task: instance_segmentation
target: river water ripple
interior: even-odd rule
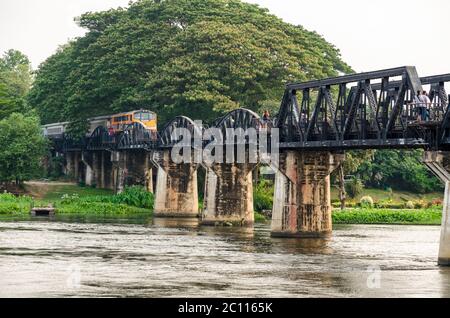
[[[192,221],[153,219],[127,220],[49,220],[45,219],[11,220],[1,219],[0,224],[0,297],[450,297],[450,269],[437,267],[437,258],[440,228],[431,226],[369,226],[363,225],[335,226],[333,237],[328,240],[271,239],[269,225],[258,225],[253,229],[199,227]]]

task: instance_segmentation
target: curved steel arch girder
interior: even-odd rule
[[[181,132],[175,134],[177,129],[186,129],[189,131],[191,139],[197,136],[202,136],[202,127],[195,123],[191,118],[184,116],[177,116],[165,125],[159,134],[159,145],[165,147],[169,147],[174,145],[178,143],[183,139],[180,135]]]
[[[156,133],[154,133],[148,129],[140,123],[134,123],[127,126],[124,130],[117,138],[118,142],[117,143],[117,149],[139,149],[150,148],[157,138]]]

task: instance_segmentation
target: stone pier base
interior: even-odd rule
[[[325,152],[312,152],[304,153],[297,151],[285,151],[280,154],[280,161],[276,171],[274,202],[272,217],[272,236],[277,237],[290,237],[319,238],[329,236],[332,232],[332,210],[330,194],[330,175],[340,164],[344,158],[344,155]]]
[[[206,168],[207,169],[206,178],[204,208],[202,219],[202,225],[216,225],[230,223],[234,225],[247,226],[253,225],[254,221],[253,196],[253,185],[252,172],[257,165],[248,163],[236,164],[228,164],[214,164]]]
[[[115,191],[119,193],[123,192],[124,188],[128,186],[140,185],[145,187],[147,191],[153,193],[153,164],[151,158],[152,153],[145,150],[135,150],[133,151],[117,151],[112,153],[113,169],[113,178],[115,181]]]
[[[438,264],[441,266],[450,266],[450,152],[433,152],[425,152],[424,158],[424,162],[431,171],[441,180],[445,183],[445,196],[443,206],[443,210],[441,230],[440,244],[438,260]]]
[[[153,157],[153,161],[157,168],[157,183],[155,197],[154,217],[160,217],[183,218],[197,218],[199,214],[197,178],[197,174],[198,164],[190,163],[185,163],[177,164],[172,161],[170,155],[170,150],[156,151]]]

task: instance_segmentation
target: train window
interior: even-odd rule
[[[136,113],[136,118],[137,118],[142,121],[149,121],[154,119],[153,114],[145,112],[140,112],[142,113]]]

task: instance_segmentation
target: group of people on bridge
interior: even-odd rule
[[[418,118],[419,121],[429,121],[431,118],[431,111],[432,103],[427,92],[425,91],[418,91],[413,104],[416,106],[416,111]]]

